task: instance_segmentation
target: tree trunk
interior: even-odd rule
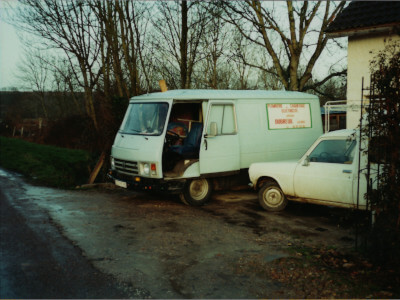
[[[188,33],[188,21],[187,16],[188,18],[188,12],[187,1],[182,1],[181,6],[181,16],[182,24],[181,31],[180,52],[181,56],[180,69],[181,84],[181,88],[186,89],[184,88],[189,88],[190,82],[187,82],[188,68],[188,55],[187,51]]]

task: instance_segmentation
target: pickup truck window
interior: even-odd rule
[[[310,162],[316,162],[344,164],[351,164],[354,158],[356,141],[354,140],[324,140],[319,143],[309,156]]]

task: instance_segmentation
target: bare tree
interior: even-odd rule
[[[345,2],[320,1],[316,2],[305,1],[299,2],[286,1],[286,7],[281,6],[281,2],[265,2],[253,0],[235,2],[225,1],[215,4],[225,11],[224,19],[234,25],[246,39],[259,46],[260,50],[267,52],[272,64],[266,66],[255,60],[243,60],[247,65],[262,70],[280,79],[286,90],[303,91],[309,89],[314,89],[321,85],[331,78],[345,74],[345,70],[332,73],[323,79],[310,81],[314,67],[329,41],[324,31],[337,14],[344,8]]]
[[[336,78],[332,78],[328,81],[322,85],[318,87],[319,88],[314,91],[319,95],[321,107],[324,104],[328,101],[342,100],[346,99],[347,82],[346,78],[340,77],[334,77]]]
[[[194,86],[199,87],[210,87],[213,89],[226,89],[230,87],[233,74],[233,66],[230,62],[229,53],[230,55],[230,47],[232,36],[232,26],[219,17],[221,11],[220,9],[214,10],[207,12],[212,16],[209,20],[205,29],[205,33],[202,37],[201,41],[204,57],[199,64],[195,71],[195,81]],[[208,8],[209,4],[208,2],[200,4],[206,9]]]
[[[201,41],[204,34],[208,18],[207,10],[197,2],[180,1],[168,2],[157,2],[156,6],[159,12],[159,16],[154,16],[153,25],[157,32],[154,41],[154,46],[160,53],[159,59],[160,73],[164,75],[169,83],[172,87],[189,88],[192,86],[192,78],[196,65],[204,56],[201,50]]]
[[[144,42],[148,20],[144,17],[147,11],[148,7],[141,3],[131,0],[121,1],[117,0],[113,2],[102,0],[100,1],[91,2],[91,6],[99,21],[101,33],[100,46],[103,85],[104,93],[108,99],[114,94],[121,98],[128,98],[132,96],[137,95],[143,90],[142,83],[149,85],[148,72],[144,66],[146,58],[145,55]],[[116,92],[112,91],[114,86]]]
[[[95,129],[99,129],[95,108],[93,94],[93,90],[97,83],[100,75],[100,70],[97,60],[100,50],[100,46],[97,40],[100,35],[100,30],[93,12],[90,8],[87,1],[76,0],[72,1],[60,1],[44,0],[40,1],[32,0],[20,0],[21,5],[18,13],[16,17],[16,21],[23,30],[42,38],[43,47],[48,48],[55,48],[62,49],[67,57],[76,80],[79,82],[85,93],[85,104],[86,112],[92,121]]]
[[[234,76],[231,84],[231,88],[238,89],[254,89],[256,82],[253,83],[251,79],[253,71],[251,66],[249,66],[246,62],[254,57],[254,52],[255,50],[251,42],[244,38],[238,30],[234,30],[234,34],[232,36],[232,41],[230,47],[230,62],[233,66]]]
[[[29,50],[25,49],[24,53],[24,57],[18,64],[18,72],[17,77],[21,82],[24,88],[32,90],[39,100],[42,109],[43,117],[47,119],[48,117],[48,113],[45,101],[46,95],[46,89],[48,88],[49,74],[46,64],[40,51],[34,50]]]
[[[123,56],[125,64],[124,65],[128,72],[129,78],[129,83],[131,91],[131,95],[137,95],[141,93],[142,89],[141,81],[145,82],[148,87],[150,85],[148,72],[145,66],[145,62],[147,53],[144,45],[147,32],[147,28],[149,20],[145,18],[148,8],[148,6],[146,6],[133,0],[126,0],[121,3],[117,0],[116,5],[121,31],[121,43],[123,52]]]
[[[116,118],[112,109],[114,100],[127,103],[126,99],[143,91],[142,84],[150,85],[150,80],[145,65],[148,61],[145,52],[146,19],[144,17],[148,6],[133,0],[116,1],[96,0],[74,0],[68,1],[46,0],[19,0],[19,9],[14,21],[22,30],[36,36],[42,50],[55,49],[68,65],[60,65],[48,58],[49,68],[56,73],[54,77],[57,89],[63,88],[66,92],[68,86],[76,107],[80,104],[73,92],[77,90],[75,84],[79,84],[78,89],[84,92],[85,98],[85,112],[92,121],[99,144],[103,148],[102,159],[113,139],[115,133],[112,129]],[[61,80],[65,80],[67,86],[61,86]],[[95,172],[91,178],[95,177]],[[102,122],[97,121],[101,118]]]
[[[83,104],[84,104],[81,100],[81,96],[79,92],[80,88],[79,83],[75,79],[72,68],[66,58],[59,57],[55,56],[50,56],[45,59],[50,72],[52,81],[51,84],[51,91],[53,92],[54,98],[58,100],[59,111],[58,116],[60,118],[66,117],[72,115],[83,115],[85,110]],[[72,105],[73,109],[71,109],[71,101]]]

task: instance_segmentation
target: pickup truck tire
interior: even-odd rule
[[[193,179],[187,181],[182,192],[180,194],[180,198],[182,202],[188,205],[197,206],[201,206],[207,203],[210,199],[213,188],[212,183],[209,179],[203,178]]]
[[[282,211],[287,206],[288,201],[281,189],[277,183],[272,181],[267,181],[269,182],[264,183],[259,191],[258,196],[259,202],[264,209],[268,211],[275,212]]]

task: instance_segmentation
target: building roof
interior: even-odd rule
[[[163,100],[167,99],[186,100],[195,100],[216,99],[220,100],[247,99],[294,99],[292,98],[301,99],[318,99],[318,97],[314,95],[299,92],[289,91],[283,91],[249,90],[215,90],[195,89],[190,90],[172,90],[165,92],[152,93],[134,97],[130,100]]]
[[[365,32],[369,32],[373,29],[378,32],[385,31],[400,25],[400,1],[352,1],[334,20],[325,31],[328,35],[335,36],[344,36],[353,35],[355,31],[361,33]]]

